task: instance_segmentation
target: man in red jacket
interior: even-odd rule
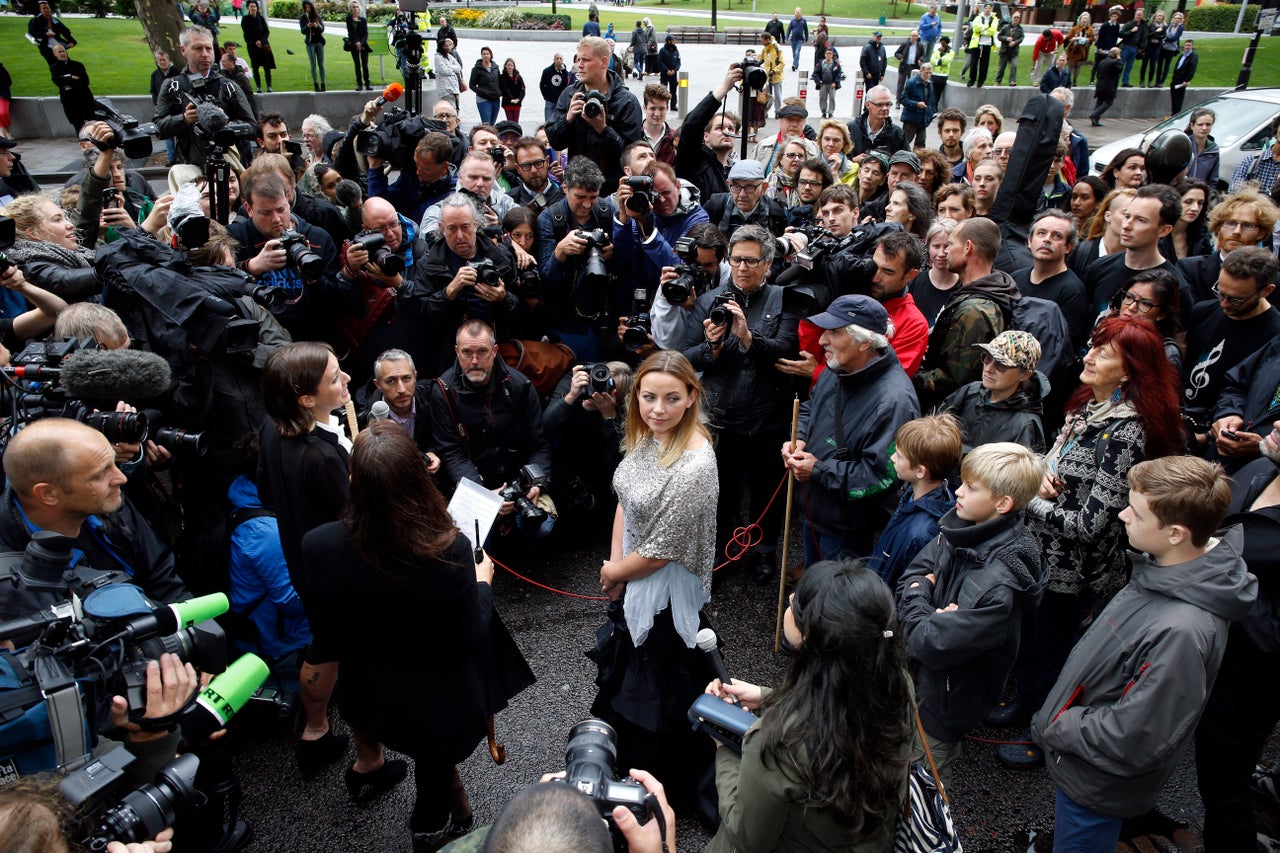
[[[917,276],[923,263],[923,252],[920,240],[908,232],[897,232],[883,236],[877,243],[874,255],[877,271],[872,280],[870,295],[883,304],[892,322],[893,332],[890,342],[907,376],[914,376],[921,364],[927,347],[929,330],[927,321],[906,288]]]

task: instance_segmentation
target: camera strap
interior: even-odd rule
[[[466,429],[457,414],[455,405],[456,401],[453,390],[438,376],[434,381],[439,388],[443,396],[451,418],[454,422],[456,431],[461,441],[465,443],[469,442],[468,434]]]

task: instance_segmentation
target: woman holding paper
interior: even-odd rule
[[[646,358],[636,371],[628,397],[625,433],[625,455],[612,480],[619,499],[610,554],[600,570],[601,591],[610,598],[606,626],[597,632],[598,646],[590,655],[598,664],[600,690],[591,711],[611,724],[618,731],[618,768],[643,767],[662,780],[673,806],[682,814],[695,812],[713,825],[716,820],[712,743],[691,731],[686,711],[714,674],[694,642],[699,628],[708,625],[701,609],[709,602],[715,545],[715,510],[718,494],[715,456],[701,407],[701,386],[688,359],[677,351],[660,351]]]
[[[414,758],[417,800],[409,822],[415,849],[437,849],[450,837],[469,830],[473,816],[457,767],[486,735],[487,717],[534,680],[531,671],[492,607],[493,563],[482,551],[476,563],[469,540],[458,531],[417,447],[402,427],[390,421],[375,421],[355,440],[350,469],[351,502],[341,521],[326,524],[308,533],[303,542],[303,562],[317,592],[312,625],[316,635],[342,638],[337,651],[344,683],[340,712],[352,728],[357,757],[344,776],[351,797],[361,801],[396,786],[407,775],[407,762],[384,757],[383,743]]]

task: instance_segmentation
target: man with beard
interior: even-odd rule
[[[923,264],[924,249],[919,239],[909,233],[899,231],[881,237],[877,243],[873,257],[876,267],[869,294],[884,306],[894,329],[892,337],[893,350],[909,378],[919,370],[927,347],[929,335],[929,324],[906,288],[918,275]]]
[[[804,162],[797,177],[798,203],[787,210],[787,220],[789,226],[795,227],[816,221],[818,212],[816,206],[817,199],[825,189],[833,184],[834,180],[829,164],[822,157],[814,157]]]
[[[565,197],[559,184],[551,179],[549,170],[551,162],[543,145],[536,137],[526,137],[519,138],[513,148],[516,162],[517,178],[508,193],[514,203],[529,207],[536,214]]]

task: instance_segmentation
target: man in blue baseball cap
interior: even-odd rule
[[[888,518],[882,498],[895,482],[894,466],[890,459],[897,429],[920,414],[915,392],[891,346],[893,326],[883,305],[870,296],[858,294],[837,297],[824,312],[807,319],[823,330],[820,340],[827,361],[808,402],[802,405],[796,443],[784,442],[782,449],[783,462],[801,484],[808,511],[802,522],[806,565],[821,560],[868,556],[876,532]]]

